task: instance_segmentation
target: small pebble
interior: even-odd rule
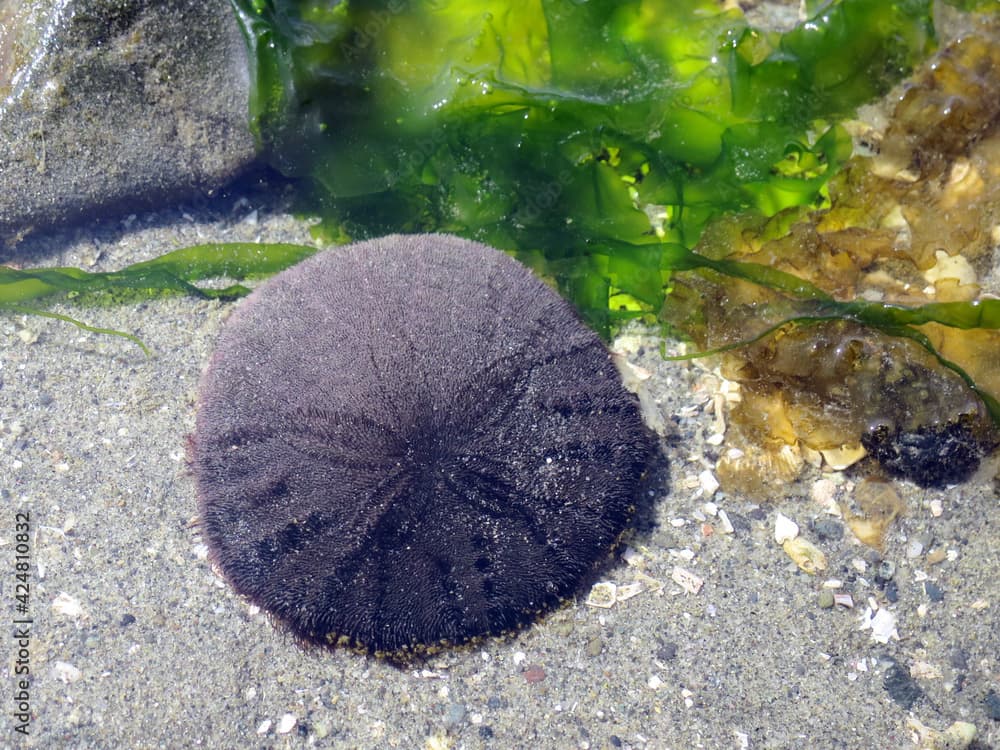
[[[906,710],[910,710],[922,694],[920,687],[911,676],[908,669],[894,662],[887,672],[883,681],[883,685],[891,699]]]
[[[908,542],[905,551],[906,557],[913,560],[923,554],[924,546],[923,541],[915,537]]]
[[[928,565],[935,565],[943,561],[947,558],[947,551],[942,548],[938,548],[928,553],[926,557],[926,561]]]
[[[673,642],[666,642],[657,650],[656,657],[657,659],[663,662],[670,661],[677,657],[678,649],[678,645]]]
[[[123,615],[119,623],[120,627],[126,627],[135,623],[136,619],[134,615],[126,613],[128,614]]]
[[[445,726],[448,730],[452,730],[464,721],[466,714],[466,708],[463,704],[453,703],[449,708],[444,719]]]
[[[956,647],[951,650],[949,662],[954,669],[964,670],[968,669],[969,664],[968,661],[969,656],[968,651],[960,647]]]
[[[928,580],[924,582],[925,593],[932,602],[942,602],[945,597],[944,591],[935,582]]]
[[[297,718],[294,714],[286,713],[281,718],[278,723],[276,730],[278,734],[288,734],[295,726],[297,722]]]
[[[853,608],[854,604],[853,598],[850,593],[843,592],[833,594],[834,603],[839,606],[849,609]]]
[[[898,584],[893,580],[886,583],[884,591],[886,598],[889,603],[895,603],[899,601]]]
[[[591,657],[598,657],[603,651],[603,642],[599,637],[595,637],[588,640],[586,647],[586,654]]]
[[[522,673],[526,683],[533,684],[543,681],[547,675],[541,666],[535,665],[529,665]]]
[[[811,524],[811,529],[820,540],[829,541],[838,541],[842,539],[844,535],[844,525],[834,519],[820,518],[814,520]]]
[[[883,583],[892,580],[894,576],[896,568],[895,564],[891,561],[884,560],[879,563],[876,574],[875,579],[877,583]]]
[[[833,592],[827,589],[824,589],[819,592],[818,601],[819,607],[825,609],[831,609],[834,605],[834,596]]]
[[[994,721],[1000,721],[1000,694],[997,693],[996,690],[991,688],[987,693],[984,699],[984,703],[986,707],[988,717]]]

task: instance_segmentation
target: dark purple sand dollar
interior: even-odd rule
[[[215,560],[236,589],[311,642],[351,645],[375,652],[417,651],[520,628],[573,593],[583,577],[607,554],[626,524],[653,442],[602,343],[558,294],[503,252],[475,243],[443,235],[397,235],[325,251],[270,279],[245,300],[226,325],[203,378],[192,454],[204,529]]]

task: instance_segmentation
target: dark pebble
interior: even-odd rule
[[[672,642],[669,642],[662,645],[657,651],[656,658],[661,661],[670,661],[677,657],[678,645]]]
[[[924,582],[925,593],[932,602],[942,602],[945,597],[944,591],[938,585],[929,580]]]
[[[987,715],[991,720],[1000,721],[1000,695],[995,690],[991,688],[986,695],[984,699],[984,703],[987,711]]]
[[[494,733],[491,727],[487,725],[484,725],[479,727],[478,733],[480,738],[485,739],[490,739],[494,737]]]
[[[132,614],[128,614],[123,615],[119,623],[120,627],[126,627],[135,623],[136,619]]]
[[[766,521],[769,513],[762,507],[759,506],[752,509],[746,514],[750,519],[756,521]],[[729,514],[731,522],[733,518],[733,514]]]
[[[744,536],[750,533],[752,527],[749,519],[746,516],[730,511],[728,513],[729,518],[734,530],[734,534],[738,536]]]
[[[48,393],[43,392],[38,395],[38,402],[40,406],[45,407],[49,406],[54,402],[54,398]]]
[[[887,672],[883,681],[883,685],[892,700],[905,709],[909,711],[922,695],[922,691],[917,683],[910,675],[908,669],[894,662]]]
[[[896,567],[894,563],[890,561],[881,561],[878,565],[875,577],[875,582],[881,586],[894,578],[895,568]]]
[[[842,539],[844,535],[844,528],[842,524],[832,519],[821,518],[814,520],[811,524],[811,529],[820,540],[829,541],[838,541]]]
[[[617,748],[622,747],[623,744],[621,739],[616,735],[611,735],[609,738],[609,742],[611,746]]]
[[[968,651],[960,647],[954,647],[950,654],[950,663],[953,668],[960,670],[967,670],[969,656]]]
[[[487,707],[493,710],[502,708],[503,703],[499,697],[494,696],[487,699]]]
[[[899,600],[898,585],[894,580],[886,582],[884,592],[889,603],[895,603]]]

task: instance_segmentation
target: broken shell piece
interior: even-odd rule
[[[962,255],[951,256],[943,250],[936,250],[935,255],[935,265],[923,272],[924,277],[930,284],[935,284],[944,279],[953,279],[960,285],[975,285],[978,279],[975,270],[969,261]]]
[[[724,534],[734,534],[735,529],[726,511],[720,509],[717,516],[719,517],[721,526],[720,531]]]
[[[718,490],[720,485],[714,474],[709,470],[706,469],[700,473],[698,477],[700,486],[706,496],[711,497]]]
[[[955,722],[945,730],[941,731],[936,730],[921,723],[918,719],[912,717],[907,720],[907,724],[914,734],[914,740],[921,750],[963,750],[971,746],[976,737],[977,731],[975,725],[967,722]]]
[[[56,598],[52,602],[52,608],[55,613],[77,619],[85,617],[85,612],[80,600],[65,592],[60,592]]]
[[[827,561],[823,552],[806,538],[799,537],[786,540],[781,547],[803,572],[813,575],[827,568]]]
[[[797,537],[799,533],[799,528],[796,523],[782,513],[778,513],[776,518],[774,535],[778,544],[782,544]]]
[[[719,461],[716,467],[716,475],[724,490],[742,492],[757,498],[771,498],[798,477],[804,465],[799,444],[791,445],[786,444],[776,445],[756,446],[747,444],[741,448],[731,447]]]
[[[955,160],[953,164],[939,201],[940,209],[949,210],[959,205],[963,205],[976,200],[982,195],[986,187],[986,183],[978,168],[968,158],[960,157]]]
[[[853,598],[850,593],[842,592],[833,594],[834,604],[848,609],[852,609],[854,605]]]
[[[821,468],[823,461],[823,457],[821,452],[804,444],[801,447],[801,453],[805,462],[811,466],[818,469]]]
[[[675,565],[671,577],[672,581],[680,586],[689,594],[699,594],[704,582],[703,579],[687,570]]]
[[[641,572],[637,572],[635,578],[637,583],[641,585],[643,591],[647,591],[653,593],[660,592],[664,587],[664,583],[661,581],[645,574]],[[619,593],[619,601],[621,601],[621,597]]]
[[[631,598],[641,593],[645,590],[645,586],[640,582],[634,582],[629,584],[625,584],[617,587],[615,594],[615,603],[621,602]]]
[[[641,568],[646,566],[646,560],[644,554],[640,551],[630,546],[626,546],[621,556],[627,565]]]
[[[838,448],[826,449],[820,451],[827,465],[834,471],[841,471],[856,463],[867,455],[866,449],[859,443],[855,445],[843,445]]]
[[[901,515],[905,507],[903,501],[890,483],[872,479],[865,479],[857,485],[852,497],[861,512],[856,514],[845,504],[841,507],[848,526],[858,539],[868,546],[878,549],[882,547],[884,536],[887,529],[897,517]]]
[[[66,684],[79,681],[83,676],[81,670],[68,662],[60,661],[55,661],[52,668],[52,673],[55,678]]]
[[[591,589],[588,595],[585,603],[589,606],[608,609],[614,606],[616,598],[617,585],[611,582],[597,582]]]
[[[887,644],[890,639],[899,641],[899,636],[896,624],[896,618],[889,610],[882,608],[875,611],[869,606],[862,617],[861,629],[872,629],[871,637],[876,643]]]

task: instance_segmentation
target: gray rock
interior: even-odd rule
[[[44,226],[80,220],[104,213],[147,207],[219,188],[246,167],[255,156],[254,141],[247,124],[248,73],[245,47],[233,12],[225,0],[0,0],[0,244]]]

